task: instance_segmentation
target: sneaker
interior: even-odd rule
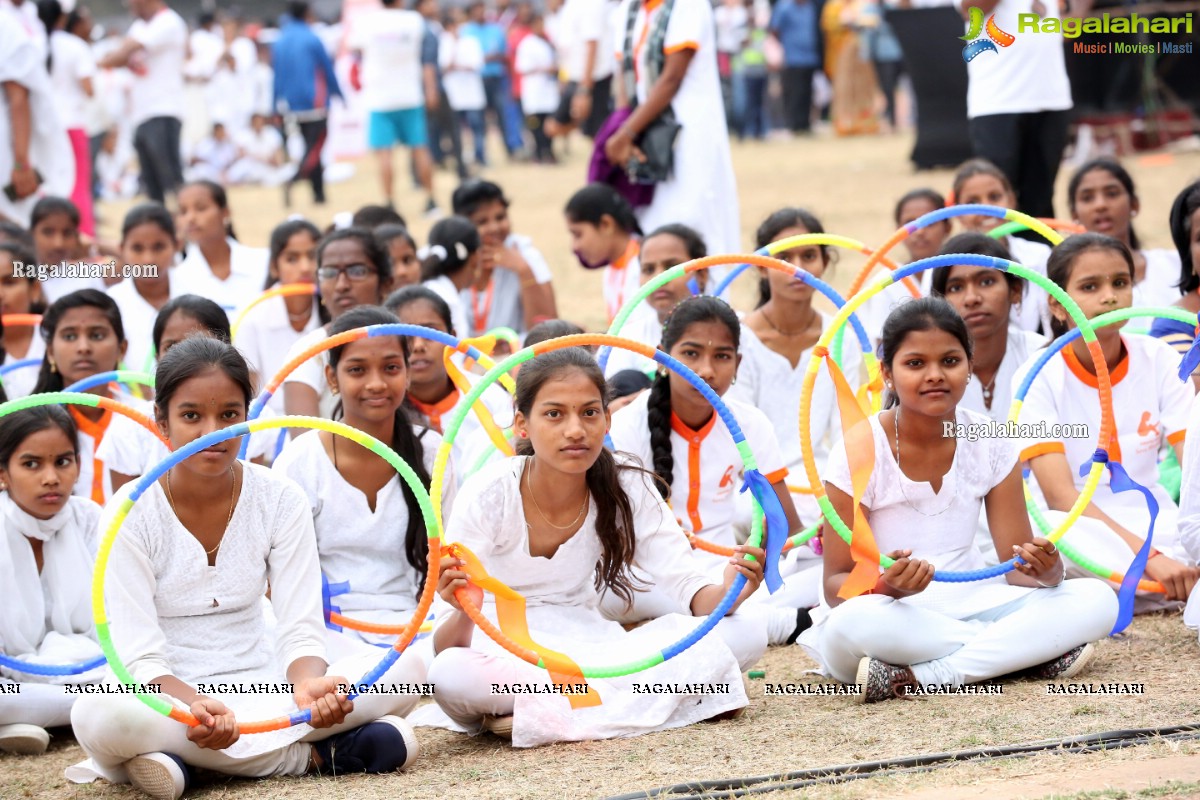
[[[5,752],[24,755],[37,755],[45,752],[49,742],[49,735],[45,729],[34,725],[17,723],[15,724],[0,725],[0,751]]]
[[[915,688],[919,685],[910,668],[892,665],[865,656],[859,663],[855,682],[860,688],[859,703],[871,703],[896,698],[907,698],[910,690]]]
[[[485,715],[482,721],[482,730],[491,733],[496,736],[503,739],[511,740],[513,733],[513,715],[495,716]]]
[[[406,768],[416,759],[419,749],[414,730],[406,720],[397,716],[387,715],[372,722],[313,744],[314,749],[322,764],[321,768],[335,775],[350,773],[384,773]]]
[[[156,752],[141,755],[125,763],[125,768],[131,784],[149,797],[159,800],[179,800],[191,784],[191,770],[178,756],[168,753]]]
[[[1043,680],[1057,679],[1067,680],[1081,673],[1088,665],[1095,655],[1096,650],[1093,644],[1087,643],[1071,650],[1056,659],[1047,662],[1031,669],[1028,674],[1031,678]]]

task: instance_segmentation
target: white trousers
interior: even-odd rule
[[[78,695],[67,694],[68,686],[27,682],[19,683],[0,677],[0,725],[23,723],[45,728],[70,725],[71,709]]]
[[[132,695],[95,695],[81,696],[70,714],[77,742],[104,772],[120,776],[124,774],[123,763],[139,755],[154,752],[166,752],[177,756],[190,765],[238,777],[260,777],[304,774],[308,768],[311,750],[310,743],[359,727],[386,715],[406,716],[420,699],[416,694],[364,694],[355,698],[353,710],[340,725],[312,731],[302,739],[276,750],[245,758],[232,758],[223,751],[200,748],[186,738],[188,726],[152,710]],[[378,683],[424,683],[426,675],[424,665],[416,654],[404,653]],[[333,663],[326,674],[345,676],[354,682],[381,658],[375,652]]]
[[[1080,645],[1106,637],[1118,616],[1116,596],[1107,584],[1095,579],[1068,580],[1056,588],[1035,590],[1018,599],[962,620],[881,595],[859,596],[833,609],[820,630],[820,654],[833,677],[844,683],[854,683],[860,659],[868,657],[899,666],[910,666],[919,683],[957,686],[991,679],[1050,661]]]

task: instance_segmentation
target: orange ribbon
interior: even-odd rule
[[[479,560],[464,544],[454,543],[443,548],[443,553],[464,561],[463,569],[472,583],[495,597],[497,618],[501,632],[519,648],[528,652],[519,655],[536,665],[540,661],[557,686],[587,685],[586,694],[563,691],[573,709],[601,705],[601,697],[586,681],[579,666],[567,655],[545,648],[532,640],[528,627],[525,598],[502,582],[490,576]],[[477,625],[486,631],[494,628],[476,607],[464,602],[464,610]]]

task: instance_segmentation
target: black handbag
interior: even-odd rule
[[[674,171],[674,144],[682,127],[669,105],[635,139],[634,144],[645,155],[645,162],[632,155],[625,168],[631,183],[647,185],[666,181]],[[668,21],[673,8],[674,0],[665,0],[661,14],[647,37],[647,84],[652,86],[661,71],[665,58],[662,52],[662,45]],[[631,104],[636,108],[637,86],[633,47],[633,34],[640,3],[631,1],[626,27],[623,54],[623,70],[627,96]]]

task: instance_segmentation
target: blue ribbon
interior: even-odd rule
[[[764,567],[764,579],[770,593],[776,592],[783,584],[782,578],[779,572],[779,562],[788,531],[788,522],[780,500],[773,487],[758,469],[746,471],[740,493],[750,490],[764,512],[766,532],[764,548],[766,556]]]
[[[1179,367],[1178,374],[1181,381],[1187,381],[1200,364],[1200,333],[1198,333],[1188,351],[1184,354]]]
[[[331,613],[341,613],[341,608],[332,604],[331,599],[335,596],[345,594],[350,591],[350,583],[347,581],[331,584],[326,575],[322,572],[322,598],[324,618],[327,627],[338,632],[342,632],[342,626],[333,624],[331,620]]]
[[[1145,540],[1127,570],[1118,593],[1119,607],[1118,616],[1110,635],[1114,635],[1124,630],[1132,622],[1134,601],[1138,583],[1143,576],[1152,546],[1154,528],[1160,505],[1150,490],[1132,479],[1119,462],[1107,460],[1107,454],[1097,450],[1097,456],[1103,453],[1110,475],[1110,488],[1114,494],[1132,490],[1140,492],[1146,500],[1150,519]],[[1089,461],[1080,467],[1080,477],[1084,476],[1090,469],[1093,462]],[[1101,461],[1095,455],[1092,461]]]
[[[697,296],[702,293],[698,282],[695,276],[691,275],[688,280],[687,285],[692,296]]]

